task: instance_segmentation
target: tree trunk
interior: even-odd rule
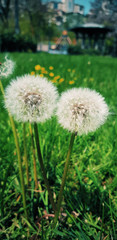
[[[11,0],[6,0],[5,2],[0,0],[0,16],[2,21],[4,25],[4,28],[8,28],[8,19],[10,4]]]
[[[15,0],[15,33],[18,34],[20,33],[19,20],[19,0]]]

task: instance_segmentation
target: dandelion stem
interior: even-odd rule
[[[29,187],[29,175],[28,164],[27,151],[26,138],[26,123],[23,123],[23,138],[24,142],[23,140],[24,146],[24,156],[25,160],[26,174],[27,184]]]
[[[72,133],[69,147],[66,160],[63,174],[62,179],[62,181],[59,194],[56,208],[54,221],[53,224],[53,228],[55,228],[59,215],[61,205],[63,194],[65,184],[68,170],[69,163],[72,150],[75,137],[75,133]]]
[[[1,80],[0,81],[0,88],[3,95],[4,97],[4,90]]]
[[[25,216],[28,220],[28,216],[26,206],[26,196],[25,192],[24,181],[22,167],[21,157],[19,143],[17,134],[15,124],[13,119],[9,112],[8,113],[12,129],[15,142],[17,153],[18,159],[19,171],[21,185],[22,191],[22,193],[23,204]],[[3,95],[4,98],[4,89],[1,81],[0,80],[0,85],[1,91]]]
[[[29,129],[31,137],[32,149],[33,156],[33,160],[34,174],[35,188],[36,189],[38,189],[38,184],[37,175],[36,162],[35,151],[34,140],[32,128],[30,123],[29,125]]]
[[[12,128],[15,141],[15,143],[17,151],[18,160],[19,170],[20,179],[21,183],[22,193],[23,202],[24,212],[27,219],[28,217],[26,206],[26,199],[25,188],[24,183],[23,172],[22,168],[21,155],[20,151],[18,138],[16,130],[15,125],[13,118],[9,115],[10,120]]]
[[[34,123],[35,138],[36,142],[37,152],[38,158],[42,172],[46,187],[47,187],[48,192],[51,204],[52,204],[53,211],[55,212],[55,205],[52,193],[50,187],[48,180],[46,176],[46,173],[43,161],[40,147],[39,138],[38,132],[38,128],[36,123]]]

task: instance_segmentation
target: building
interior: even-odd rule
[[[105,41],[107,34],[112,31],[112,29],[101,24],[93,23],[94,22],[90,23],[86,23],[75,27],[70,29],[72,31],[76,34],[77,43],[79,41],[77,40],[81,40],[81,48],[84,49],[88,49],[92,48],[96,50],[100,50],[103,54],[104,53]]]
[[[65,22],[66,22],[67,16],[70,14],[74,15],[81,14],[79,15],[84,15],[84,6],[80,5],[75,3],[74,0],[63,0],[59,1],[55,0],[51,0],[47,2],[48,10],[50,12],[54,13],[52,18],[51,21],[55,22],[58,26]]]

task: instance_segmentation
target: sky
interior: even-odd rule
[[[85,13],[86,15],[89,11],[91,7],[90,2],[92,1],[93,2],[95,0],[75,0],[75,3],[82,5],[85,7]]]

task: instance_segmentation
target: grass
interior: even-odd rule
[[[60,93],[67,89],[74,87],[86,87],[94,89],[103,95],[113,114],[109,116],[107,122],[97,131],[86,136],[77,137],[73,148],[67,180],[64,193],[64,197],[61,210],[63,214],[55,231],[51,232],[52,215],[47,215],[52,213],[51,205],[48,198],[48,194],[45,189],[43,180],[38,162],[38,175],[39,195],[34,192],[33,168],[31,146],[31,142],[28,124],[26,127],[26,139],[28,150],[28,155],[30,175],[30,188],[26,186],[28,210],[30,217],[30,222],[24,218],[21,199],[19,178],[16,151],[7,112],[4,108],[3,98],[0,92],[0,140],[0,206],[1,210],[0,213],[1,217],[0,224],[0,239],[28,239],[32,240],[35,239],[54,240],[58,239],[71,240],[109,240],[111,239],[116,240],[117,236],[117,228],[116,224],[117,210],[117,130],[117,73],[116,69],[117,63],[117,59],[109,57],[83,56],[73,56],[53,55],[42,53],[32,54],[34,53],[14,53],[9,55],[16,63],[15,71],[11,77],[3,81],[4,89],[9,83],[11,78],[35,71],[35,65],[40,65],[48,71],[46,75],[57,87]],[[54,197],[57,198],[65,161],[70,139],[70,133],[59,126],[55,117],[43,124],[38,125],[41,138],[41,148],[50,184],[55,193]],[[22,124],[16,123],[18,134],[20,138],[20,145],[22,154],[24,157],[23,148],[23,128]],[[24,158],[23,156],[23,168],[25,174]],[[54,73],[54,77],[49,76],[50,72]],[[57,80],[53,78],[57,76],[61,76]],[[1,54],[1,59],[3,58],[4,54]],[[50,70],[51,65],[54,69]]]

